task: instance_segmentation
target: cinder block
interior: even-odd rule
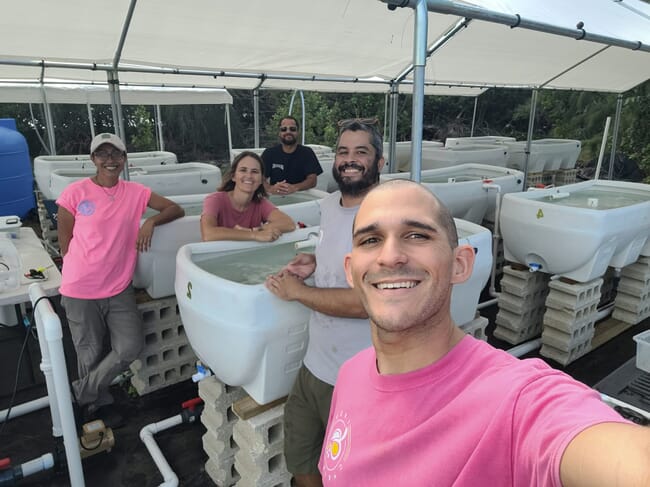
[[[640,257],[637,261],[622,268],[621,271],[621,279],[623,277],[637,280],[647,282],[650,278],[650,257]]]
[[[619,308],[615,307],[612,314],[612,317],[620,321],[631,324],[636,325],[650,316],[650,307],[641,313],[635,313]]]
[[[213,375],[202,380],[198,384],[198,394],[203,400],[206,407],[211,407],[217,410],[225,412],[229,409],[234,416],[237,416],[232,413],[232,404],[246,396],[246,392],[240,387],[229,386],[219,380]]]
[[[241,448],[235,455],[235,467],[242,479],[248,485],[274,485],[267,482],[272,479],[290,480],[291,476],[287,470],[283,450],[283,444],[279,443],[268,448],[263,451],[251,452]]]
[[[598,302],[597,300],[579,309],[575,309],[575,310],[567,308],[560,309],[550,308],[546,308],[546,312],[544,316],[544,324],[550,324],[556,328],[563,329],[564,324],[574,323],[579,324],[590,319],[597,313],[597,306]]]
[[[591,339],[587,342],[585,342],[572,349],[571,351],[567,352],[560,350],[548,345],[543,344],[540,350],[540,354],[545,357],[549,358],[565,366],[579,358],[587,353],[591,350]]]
[[[587,306],[594,302],[597,304],[600,300],[600,290],[604,279],[598,278],[586,283],[575,283],[571,284],[558,280],[551,280],[548,285],[550,290],[546,300],[546,306],[557,309],[564,309],[566,308],[576,310]]]
[[[634,313],[643,314],[650,306],[650,292],[639,296],[634,296],[624,293],[618,293],[615,302],[615,307]]]
[[[144,395],[154,391],[179,382],[190,379],[194,372],[194,365],[195,359],[193,358],[188,361],[181,359],[175,361],[165,362],[156,367],[148,367],[139,360],[134,361],[129,367],[134,374],[131,378],[131,383],[139,395]]]
[[[573,315],[549,308],[544,315],[543,322],[544,329],[549,328],[553,328],[567,334],[572,334],[591,323],[595,322],[596,311],[590,314],[586,314],[580,315],[580,318],[576,318]]]
[[[540,330],[543,320],[545,308],[543,307],[539,307],[528,310],[522,314],[513,313],[507,310],[500,309],[495,320],[496,324],[514,331],[519,331],[533,326],[534,327],[539,326]]]
[[[629,294],[635,296],[640,296],[646,294],[650,292],[650,279],[644,280],[640,280],[627,277],[622,277],[618,283],[618,292]]]
[[[233,427],[233,435],[237,443],[245,449],[255,451],[263,451],[283,443],[284,437],[283,427],[284,423],[284,403],[255,415],[246,420],[241,420],[236,422]]]
[[[564,352],[570,352],[586,342],[590,342],[594,334],[594,327],[595,323],[593,321],[575,330],[571,333],[566,333],[555,328],[544,326],[542,333],[542,343],[551,347]]]
[[[234,462],[234,456],[230,461],[218,462],[211,458],[205,463],[205,471],[216,485],[220,487],[229,487],[235,485],[240,480],[240,476],[235,467]]]
[[[243,475],[236,485],[238,487],[291,487],[291,483],[292,475],[287,472],[285,473],[277,473],[260,479],[256,479],[245,475]]]
[[[511,344],[516,345],[533,338],[538,337],[542,330],[542,325],[541,322],[527,326],[515,331],[501,326],[496,326],[493,333],[494,337],[507,342]]]
[[[529,310],[545,306],[545,302],[548,291],[545,289],[540,289],[534,291],[524,297],[520,297],[506,292],[499,293],[498,298],[498,305],[499,309],[504,309],[520,315]]]
[[[506,292],[515,296],[524,297],[547,287],[550,275],[540,272],[531,272],[527,270],[515,270],[509,264],[503,268],[504,274],[500,282],[502,292]]]
[[[214,431],[208,431],[202,437],[202,442],[203,448],[208,457],[216,460],[220,463],[225,463],[229,458],[234,463],[234,457],[239,448],[232,436],[232,431],[229,436],[220,431],[216,435]],[[224,437],[225,441],[219,438]]]
[[[151,326],[156,326],[159,324],[175,324],[180,323],[180,314],[175,296],[146,301],[138,303],[138,310],[144,324],[147,329]]]
[[[489,324],[489,319],[478,315],[474,320],[460,326],[461,329],[466,333],[480,340],[487,341],[486,329]]]
[[[562,186],[575,183],[577,179],[577,169],[564,169],[556,171],[554,180],[555,186]]]

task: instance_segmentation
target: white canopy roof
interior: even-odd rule
[[[266,0],[229,1],[195,0],[189,3],[166,0],[112,0],[106,3],[83,0],[23,0],[5,4],[0,19],[0,78],[39,80],[43,77],[88,82],[106,82],[106,71],[117,58],[120,82],[135,85],[182,85],[206,87],[253,88],[263,83],[261,87],[329,91],[387,91],[389,82],[408,72],[413,58],[414,12],[410,7],[389,11],[381,0],[306,0],[277,2]],[[624,92],[650,78],[650,7],[639,0],[473,0],[458,4],[534,20],[573,31],[581,21],[587,33],[628,41],[636,50],[493,23],[483,20],[473,20],[430,55],[426,71],[427,93],[474,95],[491,86],[539,87]],[[459,14],[429,13],[428,18],[428,45],[433,45],[463,17]],[[443,10],[455,4],[449,0],[427,0],[430,7],[436,5]],[[402,85],[401,91],[410,91],[410,85]]]
[[[79,104],[111,104],[110,95],[107,85],[97,85],[64,83],[60,84],[48,79],[45,85],[41,85],[34,83],[0,83],[0,103],[46,103]],[[138,104],[159,105],[212,104],[232,104],[232,97],[225,89],[213,88],[167,87],[137,86],[121,86],[120,91],[121,104],[126,105],[134,105]]]

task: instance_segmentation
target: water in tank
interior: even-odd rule
[[[0,216],[16,215],[23,218],[34,208],[35,204],[33,189],[33,176],[27,143],[25,137],[17,131],[15,120],[10,118],[0,119]]]

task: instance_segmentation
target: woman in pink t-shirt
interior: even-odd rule
[[[112,380],[139,356],[144,343],[143,326],[131,282],[139,253],[149,250],[155,227],[183,216],[184,212],[177,204],[136,182],[121,180],[120,176],[127,161],[126,147],[121,139],[113,134],[101,133],[91,141],[90,156],[96,168],[96,175],[72,183],[66,187],[57,200],[58,239],[63,259],[62,282],[59,290],[76,351],[79,375],[72,385],[79,414],[78,420],[85,421],[100,418],[110,427],[118,427],[123,421],[121,413],[112,407],[114,401],[109,389]],[[141,223],[142,217],[147,207],[159,211]]]
[[[205,197],[201,219],[201,233],[203,241],[226,240],[254,240],[262,242],[276,241],[283,233],[292,231],[297,227],[292,219],[268,201],[264,183],[264,165],[259,155],[251,151],[244,151],[234,159],[225,181],[217,192]]]

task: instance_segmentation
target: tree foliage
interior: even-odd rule
[[[423,135],[424,140],[443,140],[448,136],[491,135],[512,136],[520,140],[527,138],[532,91],[515,89],[490,89],[480,96],[476,105],[476,116],[473,123],[475,98],[459,97],[426,96],[424,106]],[[582,161],[592,160],[598,155],[606,118],[615,116],[617,95],[591,92],[546,90],[539,93],[533,129],[533,139],[548,137],[579,139],[583,144]],[[176,153],[180,161],[212,161],[223,163],[229,161],[228,138],[224,105],[194,105],[190,106],[161,106],[163,138],[166,150]],[[306,143],[334,146],[337,134],[337,121],[349,118],[378,117],[380,130],[388,135],[387,95],[379,94],[304,92],[305,124],[303,128]],[[650,80],[621,96],[623,105],[617,151],[637,162],[646,174],[650,173]],[[91,137],[87,106],[83,105],[52,105],[57,154],[78,154],[87,152]],[[266,147],[277,143],[277,128],[282,117],[290,113],[298,119],[302,120],[302,104],[299,96],[287,91],[259,90],[260,146]],[[31,157],[48,153],[44,111],[41,105],[13,104],[0,104],[0,117],[15,117],[19,131],[27,138]],[[132,151],[157,150],[155,109],[150,106],[124,106],[123,113],[128,149]],[[233,102],[230,112],[232,147],[254,147],[254,99],[251,91],[232,90]],[[396,140],[411,140],[412,97],[404,94],[398,96]],[[110,106],[92,106],[92,115],[95,132],[114,131]],[[614,128],[612,123],[610,130],[610,143]]]

